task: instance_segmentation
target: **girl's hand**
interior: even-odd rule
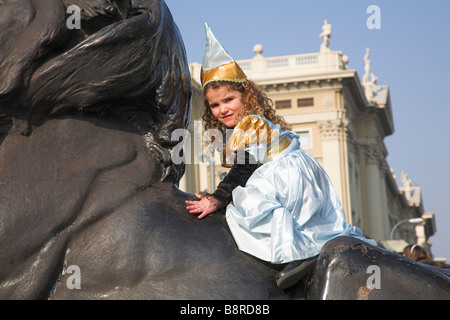
[[[200,195],[202,194],[195,193],[195,196],[201,200],[196,201],[196,200],[192,201],[186,200],[185,203],[187,204],[186,209],[191,213],[195,214],[200,213],[199,217],[197,218],[201,219],[205,217],[215,211],[216,211],[220,204],[219,200],[216,199],[212,196]]]

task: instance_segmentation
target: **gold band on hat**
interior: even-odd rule
[[[201,75],[202,87],[204,87],[209,83],[213,81],[224,81],[239,82],[243,82],[247,81],[246,76],[243,71],[240,67],[234,60],[230,62],[225,64],[209,70],[201,70]]]

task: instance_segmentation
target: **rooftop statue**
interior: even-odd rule
[[[237,249],[224,218],[219,212],[201,221],[186,211],[184,201],[191,195],[180,191],[176,186],[184,171],[184,164],[173,164],[169,153],[179,141],[171,141],[171,134],[175,129],[186,128],[190,118],[191,82],[183,41],[166,4],[161,0],[97,0],[93,1],[29,0],[0,0],[0,164],[0,299],[219,299],[348,298],[353,298],[358,288],[366,286],[368,264],[380,263],[382,276],[412,263],[408,259],[362,243],[349,244],[350,239],[335,239],[319,258],[317,266],[309,281],[286,291],[278,289],[274,279],[278,267],[248,256]],[[403,298],[449,297],[450,278],[444,273],[419,266],[411,271],[414,275],[424,275],[421,283],[409,283],[410,274],[396,273],[395,286],[405,288]],[[81,29],[67,27],[68,5],[77,5],[81,10]],[[371,293],[366,297],[393,297],[390,281],[384,281],[376,296]],[[74,287],[71,282],[74,270],[78,270],[81,282]],[[346,283],[337,282],[343,275],[348,275]]]
[[[329,43],[330,45],[331,33],[331,24],[326,20],[324,20],[324,23],[322,27],[322,32],[319,36],[319,38],[323,38],[323,41],[320,48],[320,52],[323,53],[330,52]]]

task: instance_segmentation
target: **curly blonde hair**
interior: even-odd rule
[[[273,123],[280,125],[283,130],[291,130],[291,126],[287,124],[281,116],[276,115],[276,112],[273,106],[273,101],[266,96],[266,94],[252,81],[248,80],[242,83],[227,81],[216,81],[208,83],[203,90],[204,97],[206,96],[206,92],[210,89],[216,89],[222,86],[228,86],[229,89],[235,91],[239,91],[242,95],[244,106],[244,110],[239,115],[236,120],[236,123],[243,119],[246,115],[255,114],[262,115],[264,116]],[[204,100],[204,110],[202,118],[204,122],[204,130],[213,129],[219,129],[225,134],[227,127],[216,119],[213,114],[206,98]]]

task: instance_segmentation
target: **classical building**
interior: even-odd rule
[[[331,25],[325,20],[322,34],[323,42],[318,53],[302,54],[267,58],[262,55],[264,49],[260,44],[254,47],[255,54],[253,59],[237,61],[248,77],[259,85],[273,101],[277,110],[301,137],[302,147],[311,153],[324,168],[330,177],[340,198],[349,222],[361,228],[367,236],[377,240],[389,240],[392,229],[396,227],[393,237],[403,239],[408,243],[417,243],[429,249],[428,238],[435,232],[434,215],[430,213],[424,214],[419,186],[413,186],[402,172],[403,187],[398,187],[392,172],[386,160],[388,152],[383,140],[395,131],[388,85],[377,85],[377,79],[371,71],[368,48],[365,57],[365,73],[361,82],[356,70],[348,69],[348,58],[339,51],[333,51],[329,48]],[[186,173],[180,184],[181,189],[188,192],[211,192],[224,175],[227,169],[221,167],[218,160],[215,165],[211,165],[206,156],[201,162],[202,134],[201,114],[203,106],[203,101],[199,77],[201,65],[197,63],[190,64],[194,87],[193,108],[190,128],[192,154],[190,164],[187,164]],[[406,222],[410,219],[417,223],[423,217],[423,221],[416,225]]]

